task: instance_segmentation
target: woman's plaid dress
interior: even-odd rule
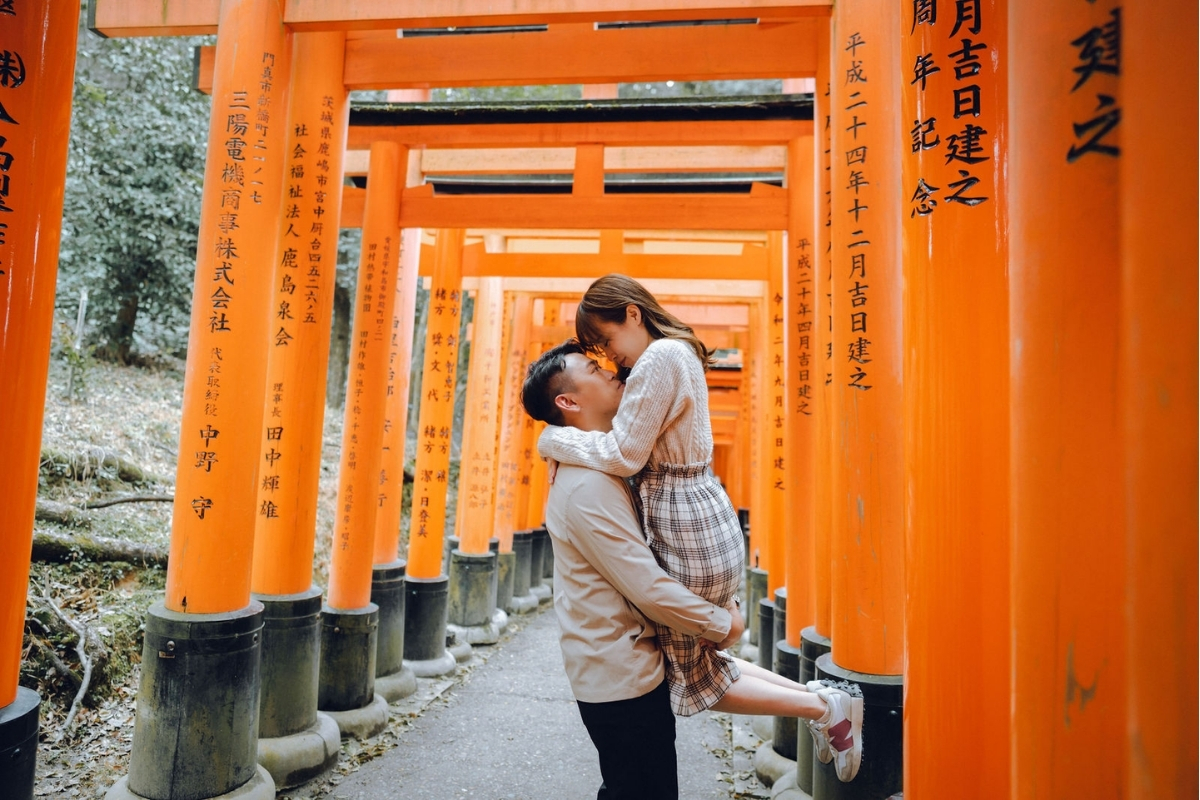
[[[728,496],[710,469],[713,446],[704,372],[697,356],[685,342],[663,338],[650,344],[631,371],[611,433],[587,432],[572,428],[547,427],[539,442],[539,452],[546,457],[627,477],[634,475],[646,539],[665,572],[716,606],[729,606],[744,573],[744,542],[740,524]],[[713,706],[740,675],[736,665],[728,655],[663,626],[655,626],[666,663],[666,674],[674,712],[684,717]]]

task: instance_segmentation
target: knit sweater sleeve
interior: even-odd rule
[[[540,455],[560,462],[587,467],[621,477],[633,476],[645,466],[661,433],[681,411],[676,402],[686,375],[685,358],[696,358],[687,346],[671,340],[659,340],[648,347],[630,373],[611,432],[585,431],[569,427],[548,426],[540,436],[538,446]]]

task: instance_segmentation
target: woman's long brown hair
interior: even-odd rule
[[[640,309],[646,329],[654,339],[671,338],[686,342],[695,352],[706,371],[713,362],[713,356],[695,334],[692,328],[664,309],[647,289],[635,280],[620,274],[610,274],[596,280],[588,289],[579,305],[575,321],[577,339],[591,352],[601,352],[604,338],[597,327],[603,322],[622,324],[626,321],[626,310],[629,305],[635,305]]]

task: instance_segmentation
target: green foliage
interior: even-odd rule
[[[210,103],[209,98],[192,89],[192,47],[203,40],[195,38],[102,39],[80,28],[61,246],[58,306],[70,310],[83,287],[91,297],[90,320],[98,331],[98,354],[126,363],[134,354],[181,353],[186,346]]]

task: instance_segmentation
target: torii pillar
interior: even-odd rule
[[[340,75],[346,36],[337,32],[296,34],[287,123],[286,178],[288,197],[277,223],[281,244],[273,285],[271,341],[268,354],[267,399],[261,442],[260,475],[251,580],[253,598],[264,605],[258,759],[271,773],[278,789],[296,786],[333,766],[340,751],[339,728],[332,718],[318,711],[321,590],[312,584],[313,560],[337,246],[342,191],[340,180],[350,104]]]
[[[259,460],[263,426],[271,313],[284,168],[291,37],[283,23],[281,6],[269,0],[228,0],[221,4],[195,277],[166,597],[148,611],[130,773],[111,788],[107,797],[175,800],[219,797],[237,791],[238,797],[273,798],[275,788],[269,773],[256,763],[260,685],[260,642],[264,607],[251,597],[252,544],[258,509]]]
[[[515,536],[522,492],[521,478],[527,459],[524,451],[526,425],[534,422],[524,413],[520,399],[521,387],[529,360],[529,342],[533,309],[532,297],[525,292],[513,298],[507,326],[509,330],[505,352],[505,372],[500,436],[499,475],[496,494],[494,530],[500,540],[498,604],[511,613],[526,613],[538,607],[538,599],[529,589],[529,542],[526,536],[520,540]]]
[[[456,656],[446,649],[449,579],[442,571],[451,442],[459,344],[464,230],[460,229],[441,229],[437,233],[428,310],[423,375],[422,379],[408,559],[404,655],[418,677],[430,677],[452,673],[456,668]]]
[[[459,478],[457,522],[459,546],[449,554],[449,621],[469,644],[495,644],[507,623],[507,613],[497,608],[499,539],[493,536],[497,463],[497,435],[499,427],[499,409],[504,292],[502,278],[482,277],[475,299]]]
[[[335,718],[344,733],[368,739],[385,729],[388,719],[387,700],[375,692],[379,608],[371,599],[377,510],[380,506],[379,479],[386,420],[388,369],[396,294],[394,286],[400,262],[400,196],[408,149],[391,142],[375,142],[371,148],[344,417],[338,495],[333,536],[329,591],[322,617],[320,708]]]
[[[902,393],[902,283],[900,241],[900,152],[896,135],[902,74],[899,61],[900,5],[869,0],[842,0],[834,10],[832,38],[832,206],[833,403],[835,423],[831,653],[817,658],[818,677],[857,682],[864,694],[864,728],[868,742],[857,777],[847,784],[838,781],[831,763],[814,765],[814,799],[881,798],[902,790],[902,711],[904,650],[904,559]]]
[[[907,6],[902,17],[902,66],[936,71],[903,80],[903,191],[905,378],[905,495],[907,503],[906,633],[908,651],[905,712],[905,790],[915,796],[1009,798],[1010,693],[996,688],[1010,686],[1009,569],[1009,475],[1008,198],[1004,178],[1009,155],[1006,79],[1009,68],[1005,0],[983,0],[973,6],[948,7],[942,15]]]
[[[79,11],[79,1],[35,0],[0,14],[0,43],[23,63],[22,71],[0,86],[0,203],[0,369],[0,441],[4,442],[6,457],[0,464],[0,485],[5,486],[5,500],[0,505],[0,785],[17,800],[33,798],[40,696],[18,684],[38,479],[38,468],[51,337]]]

